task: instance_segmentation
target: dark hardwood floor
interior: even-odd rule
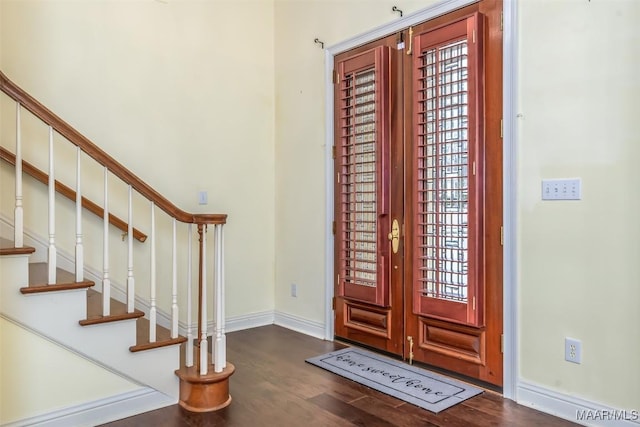
[[[518,405],[489,390],[437,415],[350,381],[305,362],[307,358],[344,347],[343,344],[323,341],[277,326],[266,326],[227,334],[228,360],[236,366],[236,372],[230,379],[230,389],[233,400],[230,406],[217,412],[202,414],[189,413],[175,405],[104,425],[109,427],[168,426],[334,426],[436,426],[459,427],[482,426],[546,426],[572,426],[576,424]]]

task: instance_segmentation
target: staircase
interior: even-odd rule
[[[15,103],[15,143],[1,140],[0,157],[3,168],[13,168],[15,172],[12,217],[7,214],[6,193],[3,189],[1,214],[7,226],[0,228],[0,316],[40,335],[163,396],[154,406],[178,403],[187,410],[198,412],[218,410],[231,402],[228,383],[235,367],[226,361],[226,343],[224,317],[224,248],[223,226],[226,222],[226,214],[190,214],[179,209],[12,82],[0,71],[0,90]],[[31,126],[21,118],[25,114],[45,124],[49,131],[49,174],[23,159],[22,133]],[[71,234],[75,243],[70,247],[58,244],[60,234],[56,233],[56,211],[64,208],[55,191],[75,202],[75,220],[61,232]],[[117,258],[119,249],[111,244],[114,233],[121,233],[127,248],[126,278],[120,284],[113,280],[112,258]],[[77,151],[76,162],[54,165],[54,137],[74,146]],[[139,214],[139,203],[134,203],[134,197],[146,199],[150,206],[146,220],[150,238],[132,224],[133,213]],[[81,170],[90,160],[104,170],[104,182],[81,181]],[[85,262],[85,249],[96,249],[96,239],[102,239],[102,270]],[[75,190],[54,178],[56,168],[76,168]],[[104,189],[102,207],[82,196],[80,188]],[[48,207],[46,215],[35,215],[23,201],[38,199]],[[108,183],[118,178],[129,191],[125,197],[109,192]],[[170,247],[171,266],[157,265],[156,252]],[[34,247],[25,244],[25,230],[42,228],[47,223],[47,238],[32,232],[27,234]],[[149,255],[149,269],[141,272],[133,259]],[[128,220],[121,220],[108,209],[115,205],[128,212]],[[163,214],[170,227],[156,227],[156,217]],[[101,223],[102,235],[89,236],[95,227],[85,225]],[[213,229],[213,239],[207,241],[208,228]],[[82,219],[85,212],[94,213],[94,217]],[[5,124],[9,120],[4,108],[2,120]],[[213,310],[213,328],[207,314]]]
[[[180,347],[172,344],[171,340],[159,341],[154,351],[131,352],[131,348],[148,345],[148,335],[140,338],[138,330],[148,329],[148,320],[141,317],[144,313],[137,310],[132,314],[126,313],[125,305],[112,299],[113,314],[106,318],[101,315],[101,294],[91,289],[94,285],[92,281],[75,282],[69,273],[59,270],[55,285],[46,285],[40,281],[47,266],[40,263],[28,264],[28,258],[34,248],[13,248],[5,241],[0,262],[3,286],[1,290],[2,314],[90,358],[173,398],[177,403],[179,384],[174,371],[180,367]],[[187,338],[180,337],[176,342],[184,342]]]

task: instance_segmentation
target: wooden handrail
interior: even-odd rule
[[[24,174],[26,173],[47,186],[48,184],[49,175],[42,171],[31,164],[23,160],[22,165]],[[81,203],[84,208],[101,218],[104,216],[104,209],[87,198],[81,197]],[[55,190],[67,198],[75,202],[76,198],[76,192],[72,189],[55,179]],[[109,222],[117,228],[126,233],[128,232],[128,223],[109,212]],[[15,165],[16,160],[15,155],[4,148],[0,146],[0,158],[10,164]],[[147,235],[133,227],[133,235],[138,241],[143,242],[147,239]]]
[[[10,97],[56,131],[70,142],[78,147],[97,162],[108,169],[112,174],[118,177],[172,217],[184,223],[207,224],[226,224],[227,214],[194,214],[183,211],[168,200],[118,162],[84,136],[7,78],[5,74],[0,71],[0,89]]]

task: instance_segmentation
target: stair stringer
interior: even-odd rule
[[[129,352],[129,347],[136,344],[136,330],[135,319],[81,327],[77,321],[86,318],[86,289],[26,295],[20,294],[19,289],[28,285],[28,255],[10,255],[0,257],[0,312],[34,330],[48,338],[72,349],[87,358],[135,381],[159,391],[176,403],[179,395],[179,382],[173,371],[179,368],[180,358],[180,347],[175,345],[135,353]]]

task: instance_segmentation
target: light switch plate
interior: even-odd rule
[[[581,200],[581,178],[572,178],[570,179],[542,179],[542,200]]]
[[[201,205],[206,205],[208,202],[208,195],[206,191],[199,191],[198,194],[198,203]]]

